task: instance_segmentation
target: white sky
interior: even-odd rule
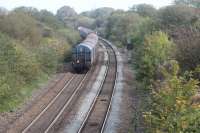
[[[38,9],[46,9],[54,13],[56,13],[57,9],[65,5],[67,5],[73,8],[79,13],[83,11],[85,11],[95,9],[101,7],[111,7],[117,9],[122,9],[126,10],[133,6],[131,5],[143,3],[150,4],[152,4],[154,7],[159,8],[163,6],[169,5],[169,4],[173,3],[173,0],[0,0],[0,7],[3,7],[10,10],[16,7],[23,6],[28,6],[35,7]]]

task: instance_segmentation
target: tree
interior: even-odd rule
[[[175,37],[174,38],[176,45],[177,48],[176,53],[176,58],[180,65],[182,71],[188,70],[190,71],[195,69],[200,63],[200,54],[199,56],[200,47],[199,42],[200,44],[200,31],[195,29],[196,28],[186,27],[178,27],[180,28],[176,28],[174,34]]]
[[[165,80],[162,82],[157,82],[157,86],[154,88],[152,88],[151,107],[150,111],[146,111],[144,114],[145,119],[148,124],[149,132],[152,133],[191,133],[198,132],[200,129],[200,108],[199,103],[195,104],[192,103],[192,97],[197,94],[199,81],[192,78],[188,79],[184,77],[178,76],[179,71],[179,67],[176,61],[170,61],[171,68],[169,73],[166,68],[162,67],[162,71],[165,76]]]
[[[23,7],[18,7],[13,10],[15,12],[27,13],[28,14],[32,16],[40,16],[38,15],[39,13],[39,12],[36,8],[32,7],[27,7],[21,6]]]
[[[77,14],[74,9],[68,6],[64,6],[59,9],[58,10],[56,15],[59,19],[64,21],[66,18],[74,17],[78,15]]]
[[[63,63],[65,58],[69,56],[71,47],[70,45],[76,44],[79,38],[78,32],[69,27],[70,28],[65,27],[63,22],[58,19],[55,15],[48,11],[44,10],[38,11],[37,9],[30,7],[19,7],[8,13],[0,12],[0,112],[8,111],[13,109],[19,105],[26,98],[32,93],[33,87],[37,88],[38,83],[46,78],[50,75],[56,72],[58,67]]]
[[[195,9],[191,7],[183,5],[174,5],[172,6],[168,6],[159,10],[158,17],[158,23],[163,30],[168,31],[173,31],[174,28],[180,26],[188,26],[192,25],[197,22],[199,18],[198,14],[197,14]]]
[[[15,8],[14,11],[14,12],[27,14],[28,15],[41,22],[46,24],[48,26],[55,29],[62,28],[64,27],[64,23],[57,18],[57,16],[56,16],[52,13],[46,10],[43,10],[39,11],[35,8],[31,7],[17,7],[19,8]]]
[[[25,13],[21,12],[12,12],[7,15],[1,18],[0,19],[0,27],[2,32],[6,33],[10,36],[16,39],[22,40],[26,40],[30,41],[32,45],[38,45],[40,41],[41,37],[41,33],[39,28],[37,26],[37,21],[29,15]]]
[[[169,42],[168,37],[165,33],[161,32],[154,32],[151,36],[151,34],[146,36],[145,39],[143,47],[140,50],[141,54],[139,55],[141,56],[139,61],[136,63],[138,63],[137,70],[137,79],[142,82],[145,86],[151,85],[151,83],[157,79],[156,75],[158,67],[164,63],[165,61],[169,60],[171,55],[173,51],[172,52],[174,45],[170,40]]]
[[[10,70],[12,70],[14,68],[15,64],[16,56],[16,52],[13,44],[10,38],[7,36],[1,33],[0,34],[0,63],[1,65],[0,70],[0,74],[1,76],[6,74],[10,72]]]
[[[175,0],[174,3],[177,4],[182,4],[194,7],[199,8],[200,8],[200,1],[198,0]]]
[[[157,12],[155,8],[151,5],[145,4],[140,4],[138,5],[134,5],[131,9],[131,11],[133,11],[137,13],[142,16],[147,17],[155,17]]]
[[[142,18],[137,14],[132,12],[116,11],[108,18],[107,28],[106,35],[107,33],[107,38],[111,39],[113,41],[118,41],[119,45],[126,45],[128,40],[132,38],[133,32],[135,32],[135,31],[140,23]]]
[[[108,17],[113,11],[114,13],[114,9],[113,8],[105,7],[101,7],[103,8],[99,8],[95,10],[85,12],[81,13],[81,15],[93,18],[98,19],[96,18],[101,18]]]
[[[38,15],[40,16],[35,16],[38,21],[39,19],[39,21],[44,23],[48,26],[54,29],[57,29],[64,28],[64,23],[61,21],[55,16],[54,15],[54,14],[46,10],[41,10]]]

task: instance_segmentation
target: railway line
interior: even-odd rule
[[[76,103],[78,107],[74,107],[72,112],[68,115],[66,117],[67,121],[63,124],[59,124],[61,125],[65,125],[57,132],[66,132],[64,133],[72,132],[76,133],[76,132],[80,133],[85,132],[89,133],[98,132],[103,132],[105,127],[110,110],[111,105],[112,101],[113,93],[115,89],[115,85],[117,73],[117,61],[114,49],[113,50],[112,46],[105,41],[101,41],[101,44],[104,48],[104,60],[100,69],[99,73],[96,75],[96,79],[92,86],[88,87],[89,88],[86,94],[81,94],[83,95],[79,98],[82,99]],[[54,129],[52,132],[58,131]]]
[[[49,128],[55,120],[60,114],[60,113],[63,109],[65,106],[65,108],[70,105],[70,103],[73,99],[77,93],[84,83],[84,82],[88,75],[88,73],[81,75],[74,74],[71,78],[61,90],[51,102],[44,108],[42,112],[37,115],[34,119],[22,132],[24,133],[31,132],[35,133],[36,132],[46,132],[47,128],[48,130]]]
[[[116,78],[117,66],[117,62],[115,53],[114,49],[110,45],[105,42],[102,42],[105,46],[107,50],[107,52],[109,56],[108,65],[108,69],[103,84],[93,102],[78,132],[79,133],[88,133],[99,132],[99,133],[104,131],[104,125],[106,124],[106,120],[110,110],[110,106],[112,99],[115,83]]]
[[[47,133],[56,131],[61,128],[59,123],[65,116],[66,112],[74,111],[74,105],[76,105],[78,100],[81,96],[85,90],[87,83],[92,75],[96,78],[96,85],[92,88],[97,90],[95,91],[91,89],[92,94],[95,92],[95,97],[90,99],[88,105],[88,109],[86,106],[85,114],[81,112],[82,117],[80,125],[76,130],[72,131],[82,133],[87,132],[103,132],[107,117],[109,115],[110,107],[114,90],[116,80],[117,70],[117,61],[114,49],[107,42],[100,40],[104,50],[104,54],[98,57],[98,69],[94,75],[95,67],[92,67],[87,73],[83,74],[72,74],[71,78],[66,81],[63,87],[57,94],[40,113],[37,114],[32,121],[26,124],[19,132],[26,133]],[[60,81],[65,82],[61,78]],[[100,58],[105,60],[103,62]],[[68,115],[67,119],[71,117]],[[103,68],[102,71],[99,68]]]

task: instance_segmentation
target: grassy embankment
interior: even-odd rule
[[[71,47],[75,44],[79,37],[78,33],[71,28],[65,27],[63,22],[59,20],[56,16],[49,12],[44,10],[40,11],[33,10],[28,8],[20,9],[20,8],[10,12],[0,15],[0,65],[0,112],[4,112],[16,110],[24,101],[26,99],[31,96],[33,91],[37,89],[42,84],[46,83],[51,75],[56,73],[58,67],[63,64],[64,60],[70,56]]]

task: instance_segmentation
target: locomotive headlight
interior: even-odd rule
[[[77,63],[79,63],[79,60],[77,60]]]

